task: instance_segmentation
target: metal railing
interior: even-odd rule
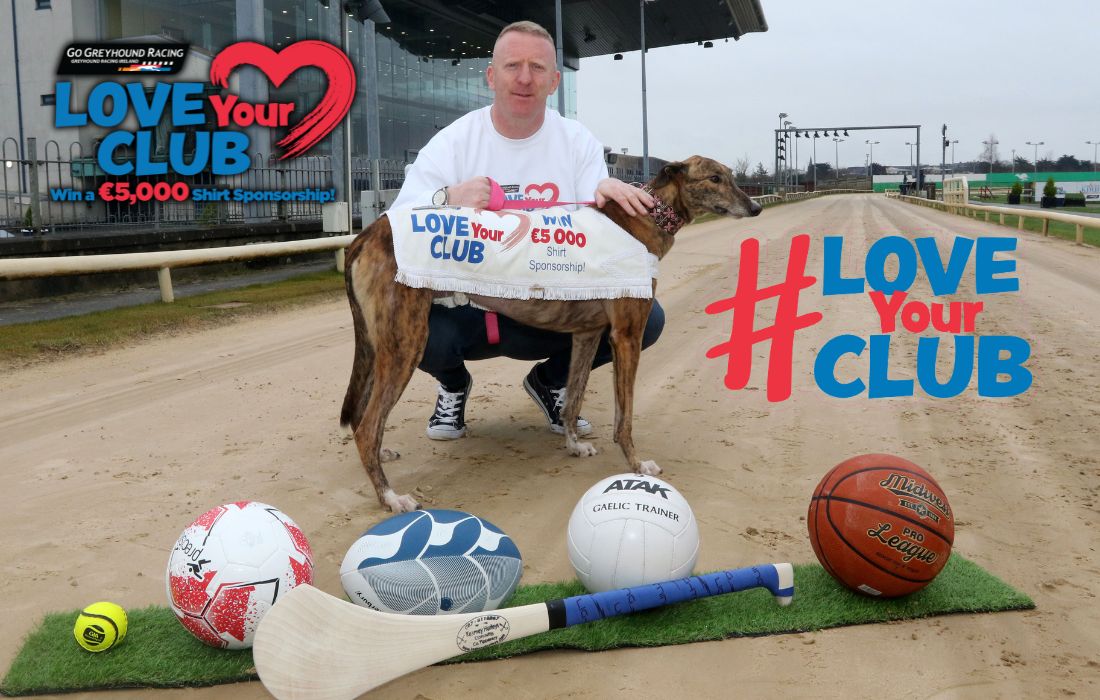
[[[40,146],[35,138],[27,138],[22,156],[16,139],[10,137],[0,140],[0,228],[35,233],[66,231],[96,232],[215,226],[220,224],[277,221],[306,221],[322,219],[322,204],[318,201],[196,201],[190,197],[183,201],[111,202],[100,196],[99,190],[106,182],[126,182],[131,192],[142,182],[153,184],[166,181],[166,175],[136,176],[108,176],[78,141],[65,148],[52,139]],[[283,161],[264,154],[254,154],[249,169],[236,176],[212,176],[208,171],[189,177],[173,175],[170,182],[186,182],[192,192],[199,190],[326,190],[336,188],[332,156],[306,156]],[[355,192],[371,189],[372,164],[379,171],[382,189],[398,189],[404,181],[404,161],[352,157],[352,187]],[[63,190],[75,193],[95,192],[92,200],[61,201],[52,195]],[[358,214],[359,201],[353,197],[353,214]]]
[[[855,193],[862,194],[872,194],[872,190],[838,189],[831,190],[821,190],[805,192],[791,192],[783,195],[784,201],[796,201],[828,195],[839,194],[851,194]]]
[[[827,195],[840,194],[871,194],[871,190],[845,189],[833,189],[831,190],[820,190],[808,192],[788,192],[782,195],[776,194],[769,194],[750,197],[753,200],[764,205],[786,202],[805,200]]]
[[[0,279],[19,279],[49,276],[151,269],[157,269],[162,302],[174,302],[171,274],[171,268],[214,263],[234,262],[266,257],[336,250],[336,270],[343,271],[345,248],[356,238],[355,233],[326,238],[185,250],[114,254],[65,256],[0,260]]]
[[[1041,232],[1044,236],[1049,235],[1049,222],[1054,221],[1075,225],[1075,244],[1084,245],[1084,230],[1088,228],[1100,230],[1100,217],[1087,216],[1069,213],[1038,210],[1027,207],[987,205],[975,204],[969,202],[929,200],[924,198],[901,195],[895,192],[887,192],[885,196],[910,203],[937,209],[948,213],[967,216],[977,216],[983,213],[985,222],[990,222],[993,214],[997,215],[999,225],[1005,226],[1005,216],[1017,216],[1017,230],[1024,230],[1025,219],[1036,219],[1042,221]]]
[[[343,271],[345,248],[355,239],[356,233],[336,236],[285,242],[184,250],[116,254],[62,256],[12,259],[0,259],[0,279],[12,279],[132,270],[157,269],[162,301],[171,303],[174,299],[171,277],[171,268],[219,262],[230,262],[265,257],[335,250],[336,270]],[[392,200],[396,193],[393,189],[378,192],[365,190],[362,194],[365,220],[372,220],[372,214],[380,213]],[[825,192],[787,193],[785,201],[793,201],[831,194],[846,193],[867,193],[862,190],[844,191],[835,190]],[[752,199],[762,203],[769,203],[783,199],[776,195],[763,195]]]

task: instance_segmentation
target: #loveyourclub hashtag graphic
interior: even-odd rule
[[[955,237],[945,261],[933,237],[910,239],[900,236],[883,236],[867,250],[863,277],[844,277],[841,272],[844,240],[840,235],[823,238],[822,295],[868,295],[868,311],[876,315],[881,333],[866,338],[844,333],[825,341],[814,359],[814,380],[820,391],[837,398],[885,398],[913,396],[917,386],[932,398],[951,398],[966,391],[976,373],[979,397],[1011,397],[1029,390],[1034,376],[1024,365],[1030,356],[1030,343],[1013,335],[977,335],[978,322],[985,309],[985,301],[923,302],[908,295],[922,269],[935,296],[955,294],[972,259],[975,293],[980,296],[1019,292],[1015,260],[998,256],[1016,250],[1015,237]],[[704,308],[708,314],[733,313],[729,340],[707,350],[706,358],[727,357],[726,388],[744,390],[751,377],[753,347],[758,343],[770,341],[766,396],[769,402],[781,402],[791,397],[795,335],[824,319],[821,311],[799,312],[800,292],[817,284],[818,278],[805,273],[812,237],[798,234],[791,242],[784,281],[764,287],[759,287],[760,245],[758,239],[745,239],[741,245],[737,287],[733,296],[715,301]],[[891,378],[890,345],[894,333],[919,333],[915,379]],[[868,378],[856,377],[843,381],[837,376],[837,364],[847,355],[861,356],[868,351]],[[942,342],[948,334],[954,342],[954,358],[950,374],[942,380],[936,368]],[[775,316],[770,325],[756,328],[757,304],[776,298]],[[896,277],[888,280],[887,269],[897,268]]]
[[[725,384],[729,389],[740,390],[746,386],[750,378],[753,345],[766,340],[772,340],[768,371],[767,394],[769,401],[782,401],[790,396],[794,338],[796,332],[820,321],[822,317],[820,311],[798,316],[798,302],[800,291],[816,283],[816,278],[804,275],[810,240],[809,235],[799,235],[792,240],[785,282],[762,289],[758,289],[759,241],[751,238],[742,242],[737,290],[734,296],[709,304],[705,310],[708,314],[718,314],[733,310],[733,325],[730,340],[707,351],[708,359],[728,354],[728,366]],[[773,325],[759,330],[754,329],[756,303],[778,296],[778,304]]]

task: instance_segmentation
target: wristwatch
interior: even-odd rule
[[[446,206],[448,203],[448,192],[447,187],[442,187],[433,194],[432,199],[432,206]]]

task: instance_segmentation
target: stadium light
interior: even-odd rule
[[[990,155],[990,168],[989,173],[992,174],[992,172],[994,161],[994,150],[995,145],[999,144],[999,141],[992,139],[988,141],[982,141],[983,145],[987,145],[989,147]]]
[[[640,33],[641,55],[642,99],[643,143],[643,177],[645,182],[649,181],[650,174],[649,167],[648,134],[646,83],[645,10],[646,3],[656,0],[639,0],[640,12]]]
[[[880,143],[879,141],[866,140],[865,143],[870,146],[868,165],[868,173],[872,180],[872,191],[873,189],[873,145],[876,145]]]
[[[780,169],[779,144],[785,144],[786,138],[785,134],[780,132],[783,128],[784,119],[789,116],[786,112],[778,112],[779,126],[779,130],[777,130],[777,152],[775,162],[775,182],[776,190],[778,193],[781,182]],[[785,161],[785,147],[784,149],[784,163]]]
[[[1046,143],[1041,141],[1039,142],[1024,142],[1028,145],[1034,146],[1034,153],[1035,155],[1033,165],[1033,173],[1037,173],[1037,164],[1038,160],[1037,155],[1037,149],[1039,145],[1043,145]]]

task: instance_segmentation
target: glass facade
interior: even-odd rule
[[[492,95],[485,81],[485,71],[489,62],[487,58],[456,60],[418,57],[404,50],[390,37],[379,34],[376,39],[377,51],[380,142],[382,146],[382,157],[411,161],[415,152],[439,130],[468,112],[492,103]]]
[[[212,52],[234,41],[236,36],[236,0],[200,0],[192,2],[177,0],[101,0],[102,31],[105,39],[154,35],[163,35],[179,41],[185,41]]]
[[[385,30],[375,32],[373,23],[349,22],[348,52],[358,75],[357,96],[352,108],[352,150],[354,155],[412,161],[421,147],[439,130],[467,112],[492,103],[492,94],[484,80],[489,58],[455,60],[415,55],[400,47],[400,32],[390,37]],[[253,31],[238,29],[238,9],[250,15],[251,27],[262,28],[264,43],[277,50],[298,40],[321,39],[339,45],[338,1],[329,9],[316,0],[100,0],[104,39],[156,35],[164,35],[214,53],[243,36],[254,35]],[[302,69],[282,87],[269,89],[269,99],[297,104],[293,114],[299,117],[317,103],[326,85],[319,69]],[[564,76],[566,115],[576,118],[576,91],[573,71],[567,70]],[[328,139],[311,151],[311,156],[331,153]],[[371,129],[377,129],[377,153],[368,147]],[[556,96],[551,97],[551,106],[556,109]]]

